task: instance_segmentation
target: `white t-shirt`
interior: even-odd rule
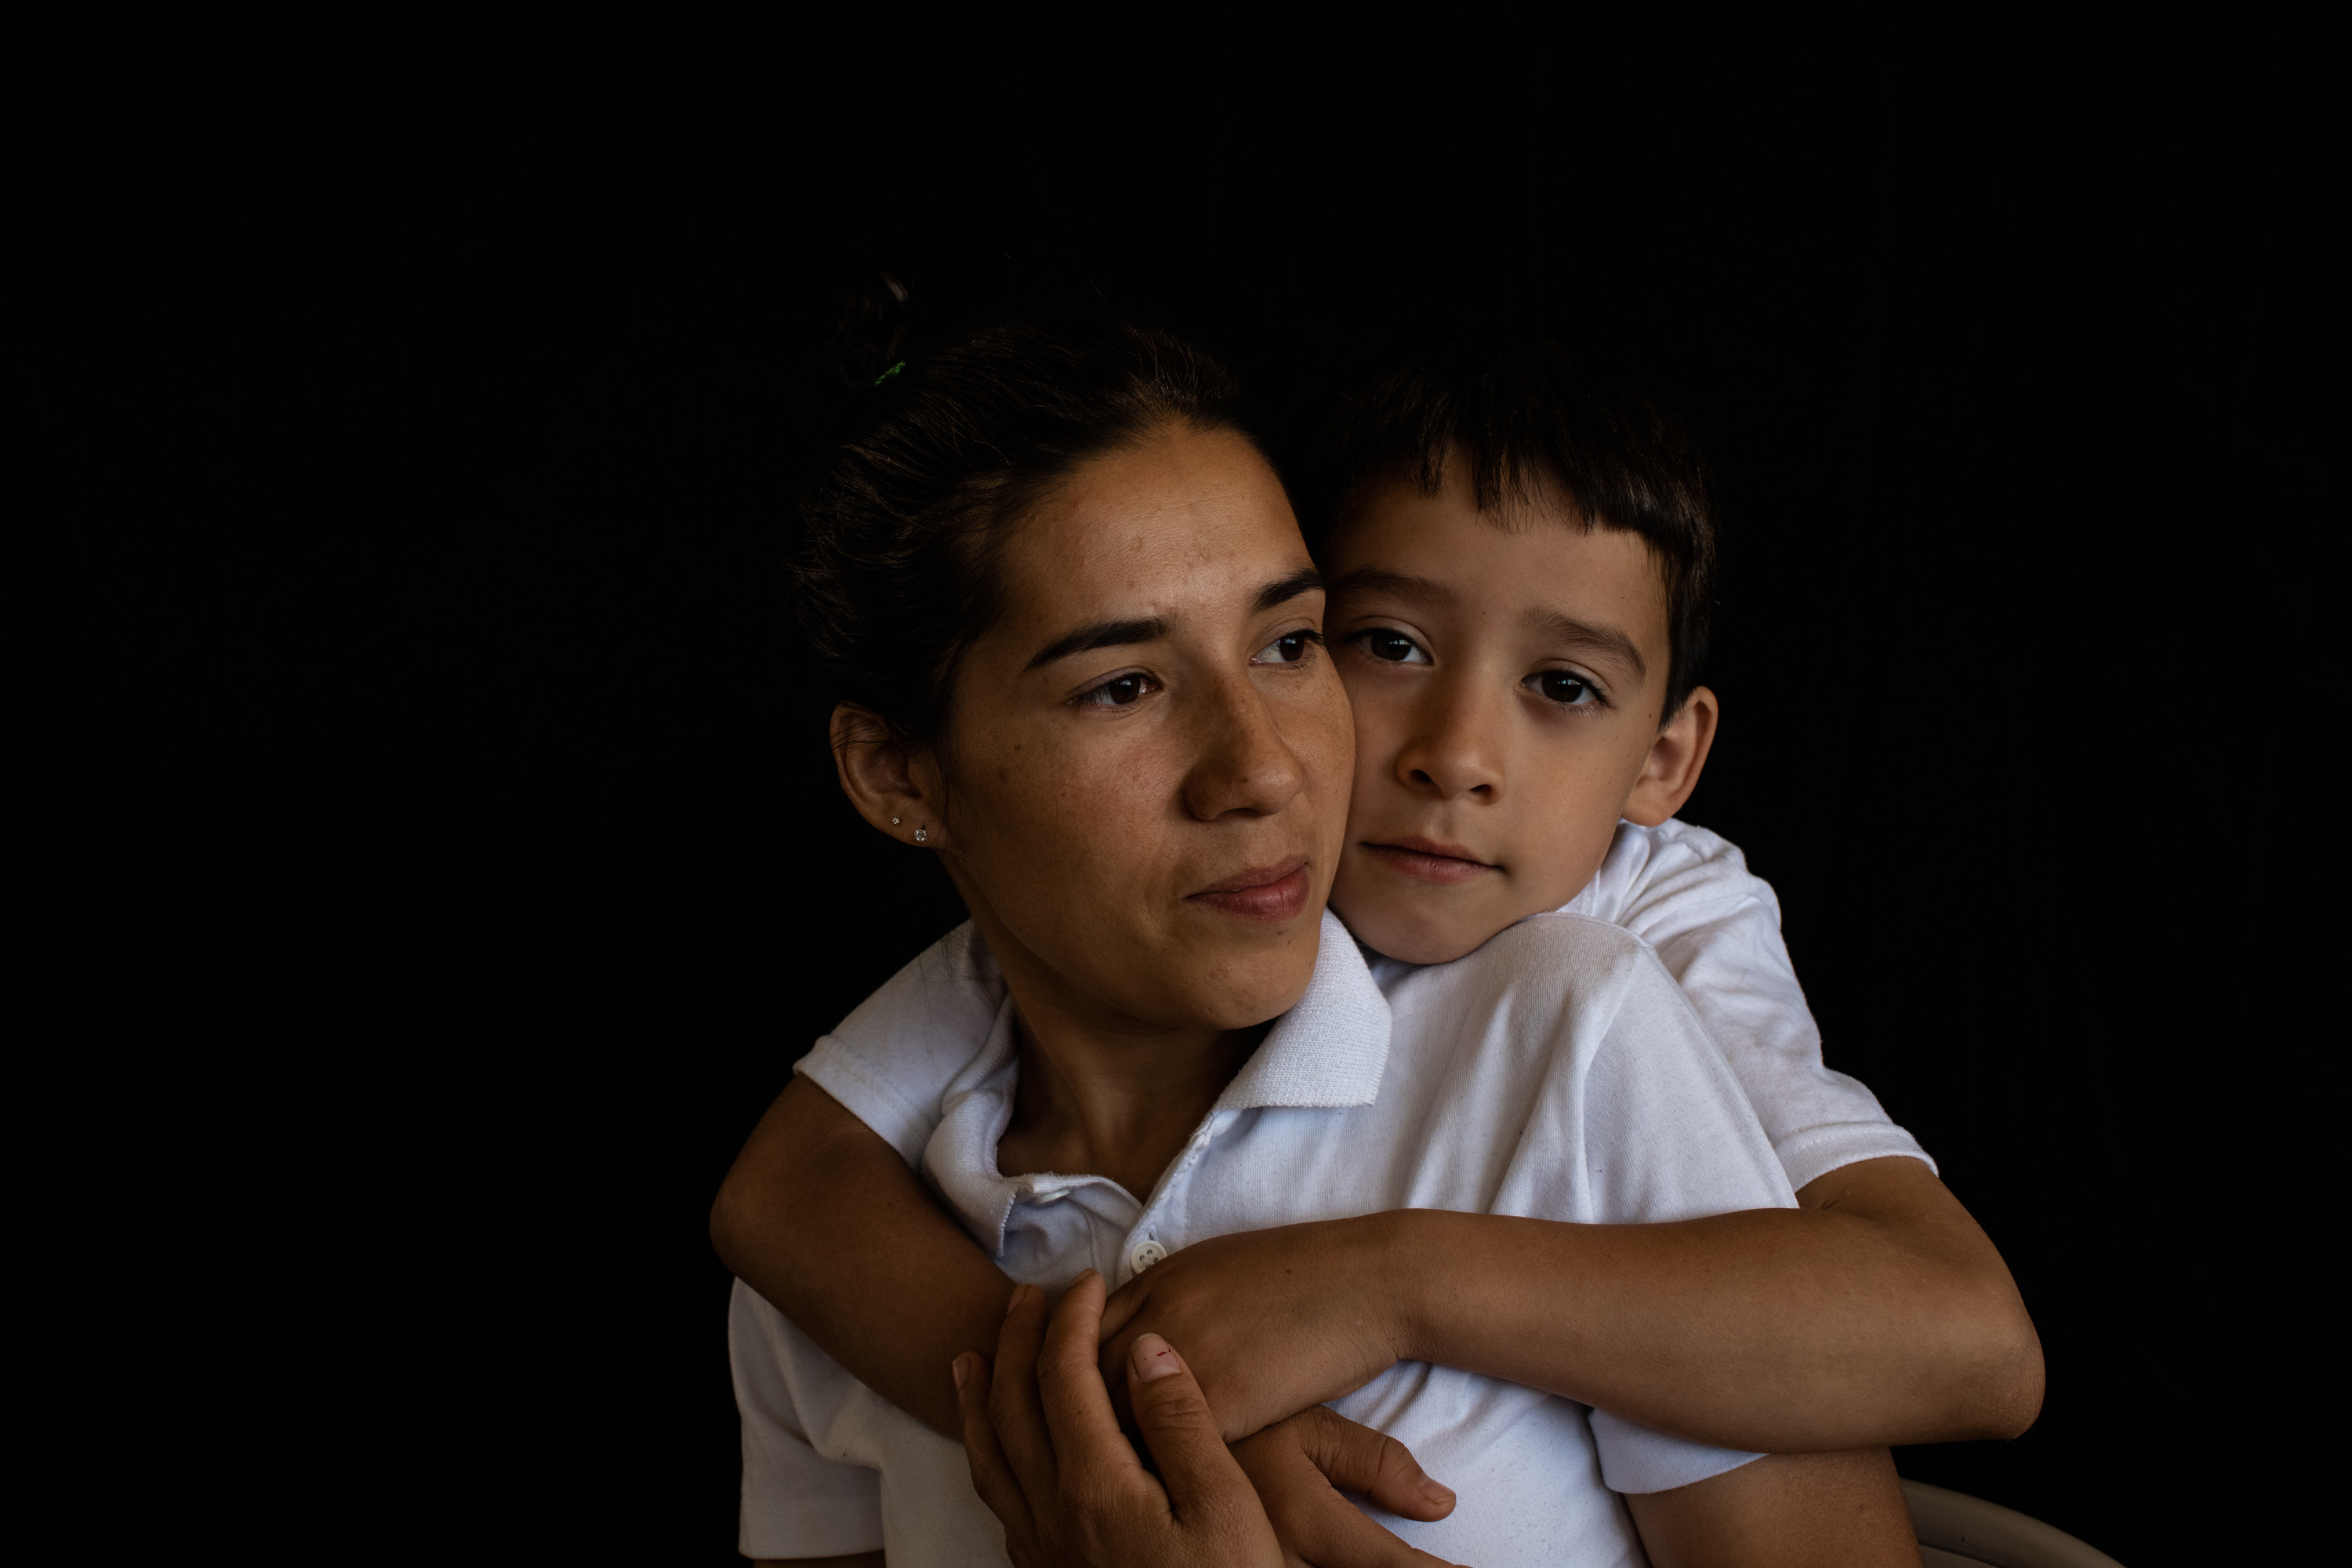
[[[1572,913],[1532,917],[1448,965],[1370,967],[1328,913],[1314,977],[1301,1002],[1277,1022],[1144,1202],[1099,1175],[999,1175],[994,1152],[1012,1115],[1017,1058],[1009,1002],[977,1029],[966,1002],[978,945],[965,929],[945,939],[892,985],[902,1029],[939,1001],[930,1022],[961,1037],[963,1059],[932,1101],[921,1164],[942,1195],[1012,1277],[1055,1290],[1090,1266],[1117,1286],[1173,1250],[1216,1235],[1412,1206],[1585,1222],[1641,1224],[1795,1203],[1787,1177],[1719,1050],[1650,947],[1615,924]],[[1643,1555],[1618,1494],[1686,1486],[1756,1458],[1666,1436],[1553,1395],[1453,1369],[1408,1363],[1334,1405],[1342,1414],[1395,1436],[1460,1497],[1453,1516],[1433,1524],[1372,1515],[1424,1551],[1491,1568],[1538,1563],[1640,1564]],[[751,1557],[814,1556],[884,1549],[893,1568],[1003,1562],[1001,1528],[971,1490],[962,1450],[860,1385],[759,1297],[739,1282],[730,1311],[730,1344],[746,1454],[740,1549]],[[800,1069],[870,1121],[915,1105],[903,1086],[877,1105],[875,1086],[887,1068],[837,1045],[812,1054]]]
[[[1594,879],[1561,910],[1619,924],[1649,943],[1684,991],[1742,1086],[1795,1189],[1846,1163],[1894,1154],[1934,1163],[1906,1131],[1893,1123],[1864,1084],[1823,1066],[1821,1039],[1780,934],[1779,904],[1769,884],[1748,872],[1739,849],[1706,829],[1672,820],[1654,828],[1622,822]],[[835,1095],[915,1163],[939,1121],[942,1093],[992,1026],[1006,994],[1000,973],[967,926],[915,960],[817,1043],[800,1070],[823,1069],[827,1089],[838,1081],[852,1090]]]

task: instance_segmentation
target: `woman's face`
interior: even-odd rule
[[[945,785],[940,852],[1019,992],[1050,986],[1059,1006],[1113,1030],[1250,1026],[1285,1012],[1303,994],[1315,963],[1320,918],[1341,848],[1352,765],[1352,733],[1346,695],[1319,639],[1325,596],[1281,485],[1243,437],[1171,423],[1134,447],[1088,463],[1015,527],[1001,554],[1006,613],[960,666],[944,742],[922,765]]]

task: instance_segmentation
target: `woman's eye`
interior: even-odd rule
[[[1117,677],[1083,693],[1076,700],[1082,704],[1108,707],[1132,705],[1157,687],[1150,678],[1140,673]]]
[[[1383,627],[1361,634],[1361,644],[1370,658],[1386,662],[1426,664],[1432,662],[1427,653],[1404,634]]]
[[[1315,632],[1304,630],[1286,635],[1275,640],[1254,656],[1253,662],[1263,664],[1293,664],[1304,659],[1314,644],[1320,640]]]
[[[1582,706],[1599,702],[1600,695],[1584,678],[1570,671],[1553,670],[1540,672],[1529,680],[1542,697],[1564,706]]]

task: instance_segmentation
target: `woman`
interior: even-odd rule
[[[1087,333],[1003,330],[940,353],[907,378],[905,406],[846,449],[819,505],[801,581],[818,652],[849,678],[834,733],[845,789],[874,826],[940,852],[1011,993],[990,1050],[957,1090],[930,1167],[973,1231],[1023,1256],[1013,1273],[1059,1289],[1145,1205],[1242,1148],[1263,1162],[1283,1138],[1327,1138],[1323,1164],[1365,1152],[1353,1128],[1386,1128],[1373,1159],[1408,1166],[1416,1152],[1378,1111],[1412,1071],[1340,1062],[1370,1031],[1330,1022],[1370,991],[1351,942],[1321,918],[1344,821],[1351,746],[1346,700],[1319,648],[1320,588],[1277,479],[1233,420],[1231,391],[1213,365],[1175,340],[1112,329]],[[1901,1561],[1909,1549],[1885,1454],[1758,1458],[1636,1434],[1595,1450],[1576,1406],[1528,1394],[1509,1407],[1456,1388],[1475,1452],[1523,1451],[1520,1485],[1583,1490],[1543,1504],[1575,1528],[1466,1537],[1509,1560],[1630,1560],[1639,1552],[1623,1512],[1600,1486],[1599,1463],[1679,1479],[1635,1491],[1643,1541],[1656,1562],[1724,1562],[1739,1542],[1770,1538],[1800,1561]],[[784,1541],[806,1558],[889,1540],[893,1562],[950,1561],[972,1545],[969,1488],[947,1466],[958,1454],[842,1372],[757,1297],[739,1287],[733,1340],[746,1433],[746,1552],[767,1557]],[[1711,1047],[1679,1041],[1719,1135],[1677,1150],[1633,1138],[1634,1157],[1704,1168],[1716,1147],[1759,1139],[1735,1090],[1704,1076]],[[1451,1502],[1409,1472],[1389,1474],[1381,1500],[1400,1515],[1444,1516]],[[1792,1202],[1731,1171],[1711,1212]],[[1360,1099],[1301,1097],[1295,1080],[1338,1073],[1371,1086]],[[1256,1226],[1280,1222],[1280,1199],[1259,1184]],[[1442,1402],[1400,1387],[1401,1410]]]

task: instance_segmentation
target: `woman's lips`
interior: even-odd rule
[[[1186,899],[1188,902],[1248,920],[1276,923],[1295,918],[1306,908],[1309,891],[1307,858],[1300,855],[1268,867],[1248,868]]]
[[[1472,858],[1464,847],[1417,838],[1405,838],[1385,843],[1364,843],[1360,847],[1391,868],[1420,879],[1444,884],[1461,884],[1496,871],[1496,867]]]

